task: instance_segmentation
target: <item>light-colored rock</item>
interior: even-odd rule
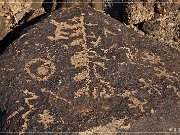
[[[31,14],[31,19],[40,15],[40,14],[36,14],[37,13],[36,9],[37,10],[41,9],[43,1],[44,0],[38,0],[38,2],[35,0],[1,0],[0,5],[0,18],[1,16],[0,23],[1,24],[0,26],[1,28],[0,29],[2,29],[4,30],[0,32],[0,40],[1,40],[5,37],[7,33],[13,30],[13,28],[15,28],[23,18],[26,18],[27,20],[26,16],[28,13],[33,12],[32,16]],[[45,12],[43,11],[41,14],[43,13]]]

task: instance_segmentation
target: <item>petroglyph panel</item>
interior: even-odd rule
[[[168,47],[163,46],[159,43],[148,38],[140,35],[130,30],[122,24],[99,12],[89,8],[73,8],[58,10],[52,13],[47,18],[33,26],[29,30],[10,46],[8,51],[0,57],[0,94],[4,98],[0,100],[0,107],[7,109],[7,122],[4,124],[3,131],[17,131],[23,134],[25,132],[39,132],[43,131],[52,132],[78,132],[83,131],[82,134],[85,134],[105,131],[110,132],[129,131],[133,120],[157,115],[162,116],[158,113],[165,101],[172,103],[170,106],[175,106],[180,97],[179,91],[180,81],[179,59],[180,55],[178,51]],[[174,124],[178,121],[173,120]]]

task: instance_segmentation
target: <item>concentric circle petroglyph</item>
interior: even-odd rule
[[[24,70],[30,75],[32,79],[40,81],[46,81],[54,74],[56,70],[56,66],[55,65],[52,61],[40,58],[37,58],[33,59],[29,62],[25,64],[25,66]]]

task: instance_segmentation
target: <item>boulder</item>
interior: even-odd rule
[[[0,56],[0,116],[0,126],[1,132],[18,132],[22,133],[29,132],[79,132],[79,134],[101,133],[108,134],[125,131],[142,131],[146,128],[150,132],[168,132],[170,128],[180,127],[180,122],[178,118],[180,111],[179,103],[180,95],[180,60],[180,52],[177,50],[162,44],[148,37],[143,36],[128,28],[123,24],[102,13],[90,7],[83,6],[57,10],[53,12],[45,19],[30,27],[28,31],[10,45],[8,49],[4,54]],[[165,128],[155,128],[158,125]],[[175,111],[169,111],[170,107]],[[156,120],[161,118],[162,116],[163,120]],[[144,120],[146,124],[143,124]],[[173,125],[168,123],[174,123]]]
[[[2,40],[9,32],[13,30],[13,28],[14,28],[22,23],[25,23],[22,21],[26,20],[29,20],[41,15],[42,14],[46,13],[45,12],[44,7],[43,9],[42,5],[44,1],[45,0],[38,0],[38,2],[35,0],[1,0],[0,5],[0,25],[0,29],[3,29],[3,31],[0,31],[0,40]]]

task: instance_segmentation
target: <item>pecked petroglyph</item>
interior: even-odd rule
[[[38,99],[38,96],[34,93],[29,91],[29,90],[26,89],[21,91],[26,95],[24,96],[29,96],[25,98],[24,99],[24,100],[27,106],[28,106],[28,110],[22,115],[22,119],[24,120],[24,123],[23,123],[21,132],[25,132],[29,125],[28,126],[29,119],[30,121],[29,117],[31,113],[37,109],[34,104],[31,103],[32,101]]]
[[[54,122],[53,115],[52,117],[49,113],[49,110],[44,110],[42,114],[38,114],[39,118],[38,122],[43,124],[45,128],[46,130],[50,124]]]
[[[96,51],[93,50],[93,48],[89,48],[87,44],[87,37],[85,25],[84,20],[84,15],[86,15],[82,13],[80,17],[75,17],[71,19],[68,20],[76,24],[71,25],[66,22],[63,22],[59,23],[54,20],[50,22],[52,23],[56,26],[55,37],[49,36],[48,38],[51,40],[63,40],[74,37],[78,37],[77,39],[73,40],[70,44],[70,46],[74,47],[75,46],[81,46],[83,51],[77,52],[71,57],[71,64],[76,68],[80,67],[85,68],[79,73],[74,75],[74,80],[78,82],[83,81],[85,80],[86,84],[85,86],[84,86],[76,92],[75,93],[75,98],[80,97],[84,95],[89,97],[90,87],[90,86],[92,82],[91,77],[90,77],[92,73],[89,72],[93,71],[94,76],[100,80],[97,86],[94,86],[93,93],[93,97],[97,99],[98,95],[103,98],[109,98],[113,95],[114,91],[114,89],[109,82],[106,81],[102,79],[102,77],[98,73],[96,69],[97,67],[106,68],[105,66],[105,62],[107,61],[111,60],[103,56],[99,55]],[[101,42],[101,37],[99,36],[96,41],[91,41],[92,44],[95,49]],[[98,59],[105,61],[104,62],[94,61],[92,60],[97,58],[98,58],[100,58]],[[106,29],[105,30],[105,34],[109,33],[114,35],[113,33]],[[74,31],[70,34],[65,31],[69,29]],[[93,64],[93,67],[90,67],[90,64]],[[80,39],[79,35],[80,36],[82,37]],[[93,26],[92,24],[89,26]],[[95,34],[93,37],[94,38]]]
[[[180,92],[178,88],[174,86],[170,85],[167,86],[168,89],[172,89],[174,92],[174,94],[175,92],[177,96],[180,97]]]
[[[55,73],[56,69],[55,65],[52,61],[40,58],[37,58],[33,59],[29,62],[25,64],[24,70],[30,75],[33,80],[44,81],[46,81]],[[37,65],[39,66],[35,69],[33,69],[33,66],[37,66]],[[35,70],[33,73],[32,70]]]
[[[108,29],[106,28],[104,28],[104,33],[107,38],[109,35],[114,36],[118,34],[114,33]]]
[[[151,52],[152,53],[148,52],[144,52],[144,57],[142,57],[143,61],[147,62],[145,61],[147,61],[153,64],[159,64],[164,65],[164,61],[163,63],[162,60],[159,56],[157,56]]]
[[[93,47],[98,47],[99,43],[101,43],[101,37],[99,36],[96,41],[91,41],[91,43],[95,46]]]
[[[82,13],[80,17],[75,17],[69,20],[71,21],[75,23],[76,24],[71,25],[66,22],[61,22],[61,23],[54,21],[56,20],[51,20],[51,23],[56,26],[55,35],[55,37],[51,36],[48,36],[48,39],[53,40],[51,41],[56,40],[60,40],[69,39],[69,37],[76,37],[82,35],[81,29],[82,30],[83,30],[83,26],[84,24],[83,20],[84,18],[84,14]],[[69,29],[74,31],[71,33],[67,32],[68,28]]]
[[[175,80],[179,81],[179,79],[175,77],[177,76],[173,74],[175,73],[172,73],[168,72],[165,68],[161,67],[154,67],[155,75],[157,75],[159,77],[165,77],[169,80],[171,80],[169,81]]]
[[[24,107],[21,106],[18,108],[19,109],[14,112],[9,116],[8,116],[7,120],[8,120],[14,117],[19,114],[23,109],[24,111]]]
[[[143,87],[148,89],[148,93],[151,94],[151,91],[153,87],[152,85],[152,81],[150,80],[145,80],[144,78],[140,78],[139,81],[140,82],[145,86]]]
[[[133,91],[125,90],[123,94],[121,95],[124,97],[128,97],[131,102],[132,100],[132,104],[129,104],[129,107],[132,108],[137,108],[138,107],[139,108],[141,112],[145,112],[144,107],[147,103],[147,101],[145,98],[143,102],[141,102],[138,98],[137,100],[136,95],[137,91]]]
[[[62,97],[60,97],[55,93],[54,93],[51,91],[45,88],[41,88],[41,91],[45,93],[48,93],[50,95],[50,99],[54,100],[55,102],[59,102],[57,101],[61,100],[69,104],[71,104],[71,102],[66,99]]]
[[[100,135],[101,134],[110,135],[114,135],[118,133],[118,130],[122,129],[127,130],[130,128],[130,122],[128,125],[124,125],[125,120],[128,119],[126,115],[124,119],[120,119],[112,118],[112,121],[109,123],[105,125],[101,125],[93,128],[91,128],[83,132],[80,132],[79,135],[91,135],[96,134]]]

